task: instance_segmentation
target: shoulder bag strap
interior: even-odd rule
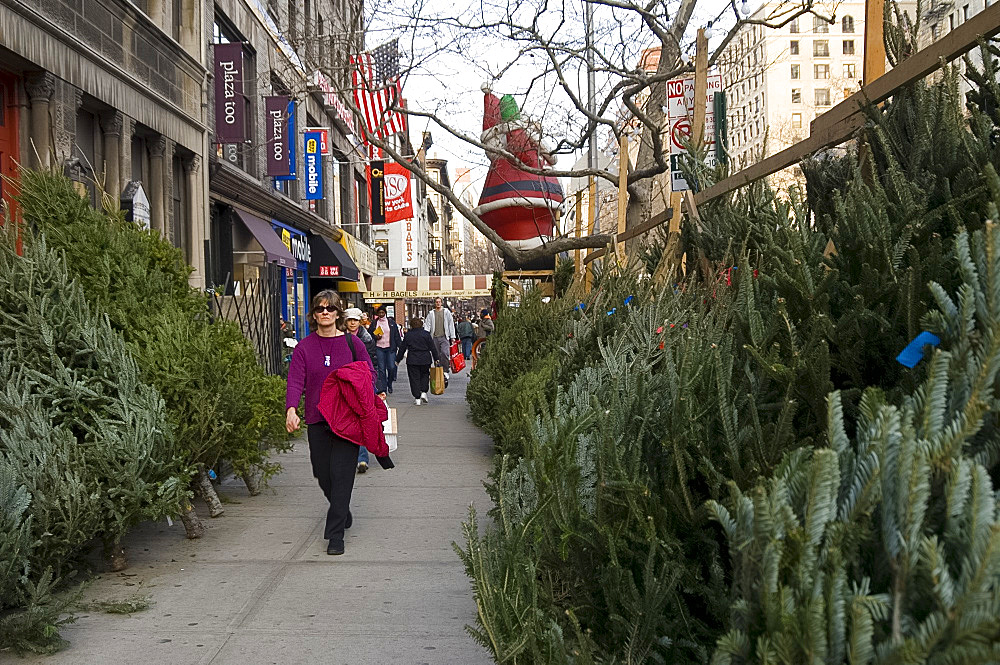
[[[353,362],[357,362],[357,356],[353,340],[354,334],[347,332],[347,342],[351,352]]]

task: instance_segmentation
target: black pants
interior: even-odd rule
[[[429,379],[430,365],[416,365],[407,363],[407,372],[411,393],[414,398],[419,398],[421,394],[429,392]]]
[[[332,433],[328,423],[308,424],[308,439],[313,473],[329,503],[324,534],[324,538],[338,544],[343,544],[345,527],[349,511],[356,471],[359,446],[339,437]]]

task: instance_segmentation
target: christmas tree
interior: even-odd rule
[[[191,475],[177,448],[160,395],[142,380],[139,369],[122,336],[88,302],[80,285],[71,278],[63,257],[42,238],[27,238],[23,257],[16,254],[13,238],[5,231],[0,241],[0,520],[0,647],[52,646],[58,637],[44,626],[55,626],[57,612],[47,608],[52,582],[72,574],[89,541],[100,537],[109,555],[119,551],[122,536],[138,522],[178,514]]]

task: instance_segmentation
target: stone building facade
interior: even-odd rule
[[[229,293],[240,288],[237,282],[267,275],[280,278],[282,317],[294,323],[299,337],[309,331],[305,315],[310,294],[322,288],[335,288],[360,305],[365,277],[376,274],[377,262],[369,224],[364,152],[357,146],[355,119],[341,97],[349,87],[349,58],[364,45],[360,0],[0,0],[0,174],[14,178],[17,164],[62,170],[99,206],[104,194],[136,208],[137,219],[170,240],[193,267],[192,286]],[[240,78],[246,135],[241,141],[223,142],[216,133],[215,79],[216,49],[219,44],[240,44],[243,61]],[[281,95],[292,101],[294,129],[288,136],[296,179],[269,177],[265,156],[269,146],[265,113],[266,98]],[[309,165],[321,168],[320,196],[306,197],[303,129],[325,129],[325,153]],[[3,201],[12,206],[13,187],[0,184]]]
[[[15,173],[14,164],[60,169],[82,184],[96,205],[102,190],[117,200],[131,181],[141,182],[149,202],[149,224],[181,248],[195,271],[191,279],[196,286],[204,283],[205,200],[207,185],[203,163],[208,137],[203,101],[206,82],[205,46],[200,38],[200,3],[195,0],[150,0],[138,4],[122,0],[0,0],[0,110],[0,168],[7,176]],[[10,203],[9,185],[3,200]]]

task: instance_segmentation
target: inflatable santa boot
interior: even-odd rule
[[[556,212],[563,200],[563,193],[556,177],[526,172],[523,168],[548,169],[555,161],[542,145],[540,129],[524,122],[514,99],[507,94],[500,100],[484,85],[485,103],[482,142],[490,147],[511,153],[515,159],[488,153],[491,163],[478,205],[474,212],[503,239],[520,249],[529,249],[540,246],[552,238],[556,230]],[[514,265],[513,259],[504,259],[507,270],[526,269],[553,269],[555,261],[554,255],[524,264]]]

